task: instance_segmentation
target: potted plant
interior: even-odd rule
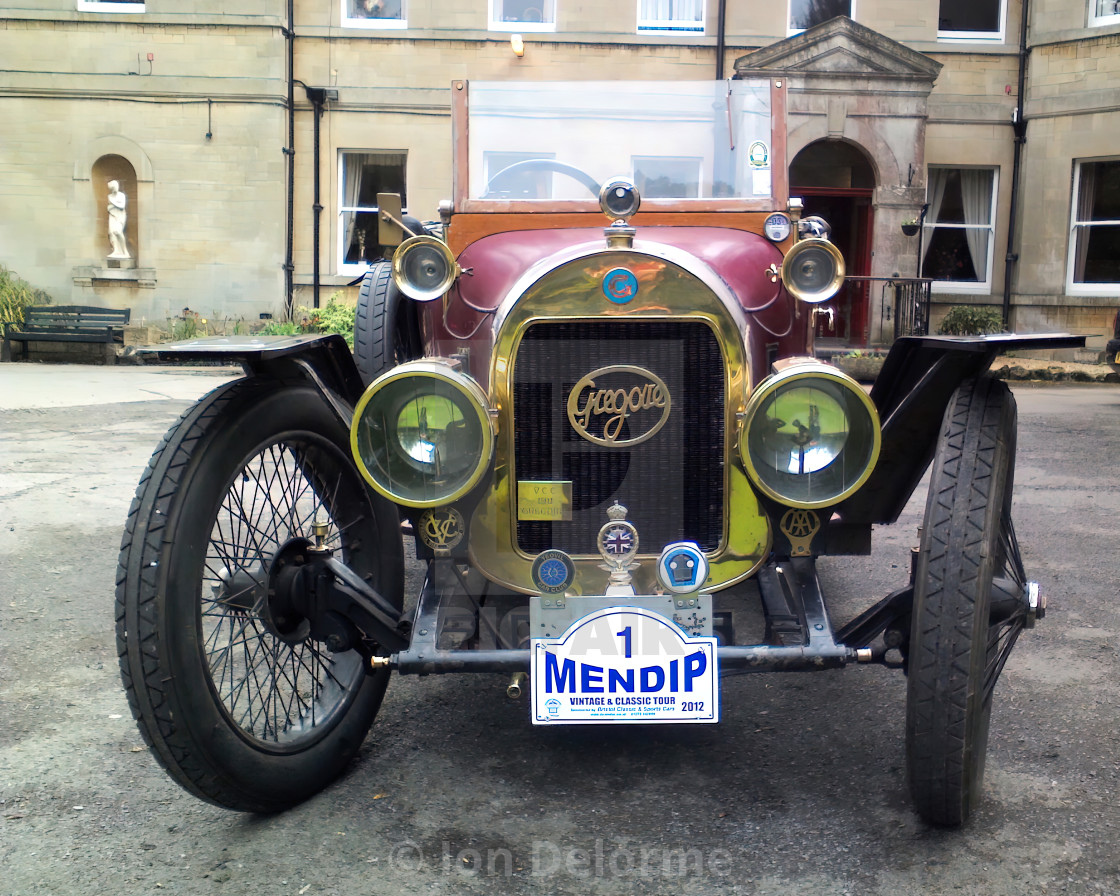
[[[914,236],[919,231],[919,221],[913,217],[902,222],[901,227],[903,233],[908,236]]]

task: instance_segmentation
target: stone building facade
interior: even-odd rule
[[[377,189],[403,192],[410,213],[430,219],[451,189],[449,87],[452,80],[714,79],[761,73],[787,79],[790,89],[789,177],[808,208],[829,216],[851,272],[870,278],[821,334],[851,344],[882,341],[891,328],[885,278],[932,276],[935,320],[950,304],[992,304],[1022,332],[1060,329],[1089,335],[1091,349],[1101,349],[1120,295],[1120,3],[1112,0],[677,0],[234,0],[42,0],[34,8],[0,12],[0,262],[62,302],[132,308],[133,319],[165,326],[189,309],[215,321],[238,322],[312,305],[354,281],[376,250],[369,235]],[[130,262],[108,259],[106,184],[114,179],[127,196]],[[901,230],[910,218],[921,222],[914,237]]]

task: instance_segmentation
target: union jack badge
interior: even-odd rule
[[[628,554],[632,551],[634,536],[630,528],[619,526],[612,526],[607,529],[602,544],[604,552],[610,555],[621,555]]]
[[[638,566],[634,559],[638,552],[639,539],[636,527],[625,519],[627,509],[616,502],[607,511],[609,521],[599,531],[597,542],[598,551],[605,562],[605,568],[611,572],[610,585],[625,589],[630,587],[630,572]],[[608,588],[608,594],[613,592]]]

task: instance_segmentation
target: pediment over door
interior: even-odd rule
[[[886,276],[911,264],[914,243],[903,236],[899,224],[914,215],[925,199],[925,150],[929,95],[943,65],[927,56],[845,17],[839,17],[741,57],[735,63],[736,77],[780,80],[787,91],[785,150],[787,165],[808,147],[816,143],[826,165],[839,165],[843,158],[842,144],[856,148],[868,162],[874,179],[870,189],[873,208],[871,275]],[[829,148],[835,148],[836,156],[829,160]]]
[[[789,159],[814,140],[844,140],[859,147],[872,162],[880,190],[891,189],[900,195],[878,199],[912,204],[911,191],[924,191],[924,154],[928,99],[942,64],[846,17],[837,17],[811,29],[740,57],[735,64],[736,76],[782,80],[788,90],[787,121],[787,150]]]
[[[799,75],[803,79],[815,80],[814,76],[846,76],[853,79],[893,80],[926,82],[928,92],[942,67],[940,63],[846,17],[841,16],[789,38],[752,52],[735,61],[735,70],[738,77],[759,76],[774,77]]]

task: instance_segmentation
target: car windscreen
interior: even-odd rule
[[[469,82],[469,198],[477,200],[532,201],[586,200],[595,196],[598,185],[620,175],[633,180],[643,198],[676,200],[733,198],[762,199],[771,196],[771,88],[768,80],[705,82]]]

